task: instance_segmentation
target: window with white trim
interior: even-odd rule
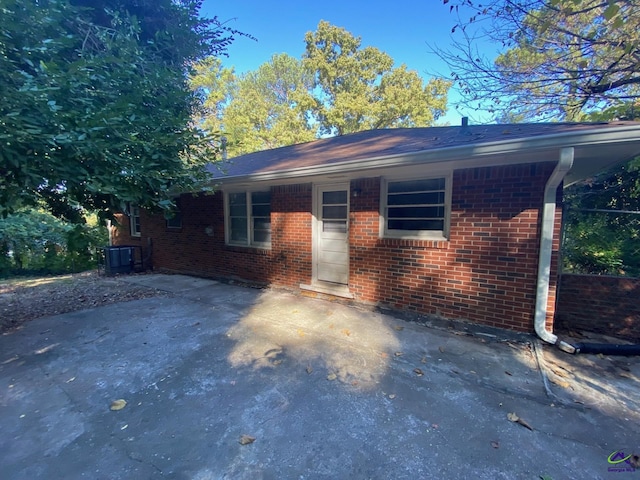
[[[381,201],[383,222],[382,235],[386,237],[405,238],[445,239],[448,234],[448,222],[450,206],[449,185],[449,177],[404,180],[387,180],[382,191],[384,196]]]
[[[140,210],[138,206],[131,204],[129,207],[130,234],[132,236],[138,237],[141,236],[141,229]]]
[[[176,209],[173,213],[172,211],[172,216],[168,218],[166,218],[166,225],[167,229],[181,229],[182,227],[182,213],[178,210]]]
[[[242,192],[230,192],[227,196],[226,223],[225,221],[227,244],[232,245],[251,246],[267,248],[271,247],[271,196],[270,191],[252,192],[244,191]]]

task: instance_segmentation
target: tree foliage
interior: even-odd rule
[[[361,39],[342,28],[321,20],[315,32],[308,32],[305,37],[306,49],[303,60],[306,67],[314,75],[316,99],[314,113],[319,124],[321,133],[341,135],[367,129],[424,126],[432,125],[446,110],[447,94],[450,84],[443,79],[430,79],[426,86],[416,72],[408,70],[405,65],[393,69],[393,59],[387,54],[371,46],[362,48]]]
[[[309,92],[312,87],[312,80],[303,67],[300,61],[286,54],[276,54],[256,70],[237,77],[232,70],[223,68],[219,59],[208,59],[197,66],[196,74],[191,79],[192,88],[205,94],[206,113],[199,121],[203,127],[211,131],[223,131],[228,140],[228,151],[231,156],[308,141],[314,139],[314,132],[306,115],[310,99]]]
[[[0,140],[0,214],[5,215],[23,205],[45,204],[56,215],[66,218],[78,217],[78,207],[110,213],[129,201],[152,207],[170,207],[172,192],[189,188],[203,176],[203,164],[217,154],[214,142],[190,122],[199,107],[198,99],[188,88],[186,74],[191,63],[204,56],[222,53],[234,34],[220,26],[216,20],[203,20],[198,16],[199,1],[186,0],[0,0],[3,19],[0,25]]]
[[[463,96],[462,103],[477,108],[489,109],[500,114],[516,112],[526,120],[550,119],[581,120],[587,113],[616,105],[622,102],[637,102],[640,97],[640,2],[636,0],[489,0],[480,2],[475,0],[459,0],[451,4],[451,10],[469,17],[458,21],[452,30],[462,35],[451,50],[432,48],[449,66]],[[486,43],[503,48],[502,53],[495,58],[489,58],[477,46]]]
[[[41,209],[24,208],[4,218],[0,218],[0,276],[12,274],[54,274],[83,271],[97,266],[97,249],[107,243],[108,237],[106,227],[100,226],[95,215],[83,223],[72,223],[64,221]]]
[[[345,134],[367,129],[421,126],[431,126],[445,111],[450,83],[441,79],[431,79],[425,84],[416,71],[409,70],[404,64],[394,69],[392,57],[373,47],[363,47],[360,39],[343,29],[321,21],[317,30],[306,34],[306,52],[300,60],[285,54],[275,55],[255,71],[238,76],[230,69],[223,67],[219,59],[209,58],[197,65],[190,83],[195,92],[204,99],[206,108],[203,117],[198,118],[197,123],[210,131],[222,131],[228,139],[228,149],[231,156],[308,141],[323,135]]]
[[[564,266],[569,271],[581,273],[623,275],[640,277],[640,158],[635,158],[616,167],[570,186],[564,190],[565,204],[565,214],[564,218],[565,230],[563,250]],[[589,115],[588,121],[606,121],[616,118],[628,120],[639,120],[640,114],[632,103],[619,106]]]
[[[582,273],[625,275],[640,277],[640,159],[635,159],[609,171],[571,186],[565,190],[565,203],[566,207],[564,252],[565,268]]]

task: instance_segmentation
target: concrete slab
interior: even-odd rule
[[[546,475],[552,478],[636,478],[629,463],[610,464],[607,459],[613,452],[640,453],[640,422],[634,408],[640,389],[635,363],[612,383],[594,367],[603,359],[555,358],[556,352],[508,335],[496,337],[430,328],[382,314],[270,289],[260,290],[180,276],[144,275],[127,278],[175,293],[173,298],[153,298],[40,319],[26,324],[22,330],[0,337],[0,471],[3,479],[98,478],[252,479],[423,478],[533,479]],[[568,387],[544,377],[561,363],[567,372]],[[508,420],[507,413],[517,413],[533,430]],[[128,403],[121,411],[110,411],[111,401],[122,398]],[[256,438],[252,444],[240,445],[242,434]],[[601,390],[595,402],[589,395],[597,387]]]

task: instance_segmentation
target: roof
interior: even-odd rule
[[[512,163],[523,163],[523,156],[531,156],[531,161],[550,161],[541,152],[551,152],[565,146],[577,146],[576,167],[581,177],[593,170],[592,174],[606,167],[640,154],[640,122],[619,121],[594,123],[556,123],[477,125],[418,128],[380,129],[321,139],[315,141],[247,154],[231,159],[216,166],[210,164],[209,169],[216,179],[223,181],[271,179],[314,175],[338,171],[371,169],[375,167],[405,165],[409,163],[435,163],[456,160],[462,161],[480,157],[513,156],[513,152],[520,152],[519,158]],[[605,146],[606,150],[595,148]]]

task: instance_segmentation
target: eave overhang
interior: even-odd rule
[[[455,169],[488,166],[556,161],[559,150],[566,147],[572,147],[576,150],[574,166],[565,179],[565,186],[574,183],[634,157],[640,155],[640,124],[603,128],[597,128],[489,142],[479,142],[463,145],[428,149],[412,152],[374,157],[288,169],[260,171],[244,175],[222,176],[211,182],[216,185],[227,185],[260,182],[267,183],[301,181],[319,176],[329,177],[339,175],[362,176],[367,172],[386,171],[400,167],[431,166],[447,163],[449,168]]]

